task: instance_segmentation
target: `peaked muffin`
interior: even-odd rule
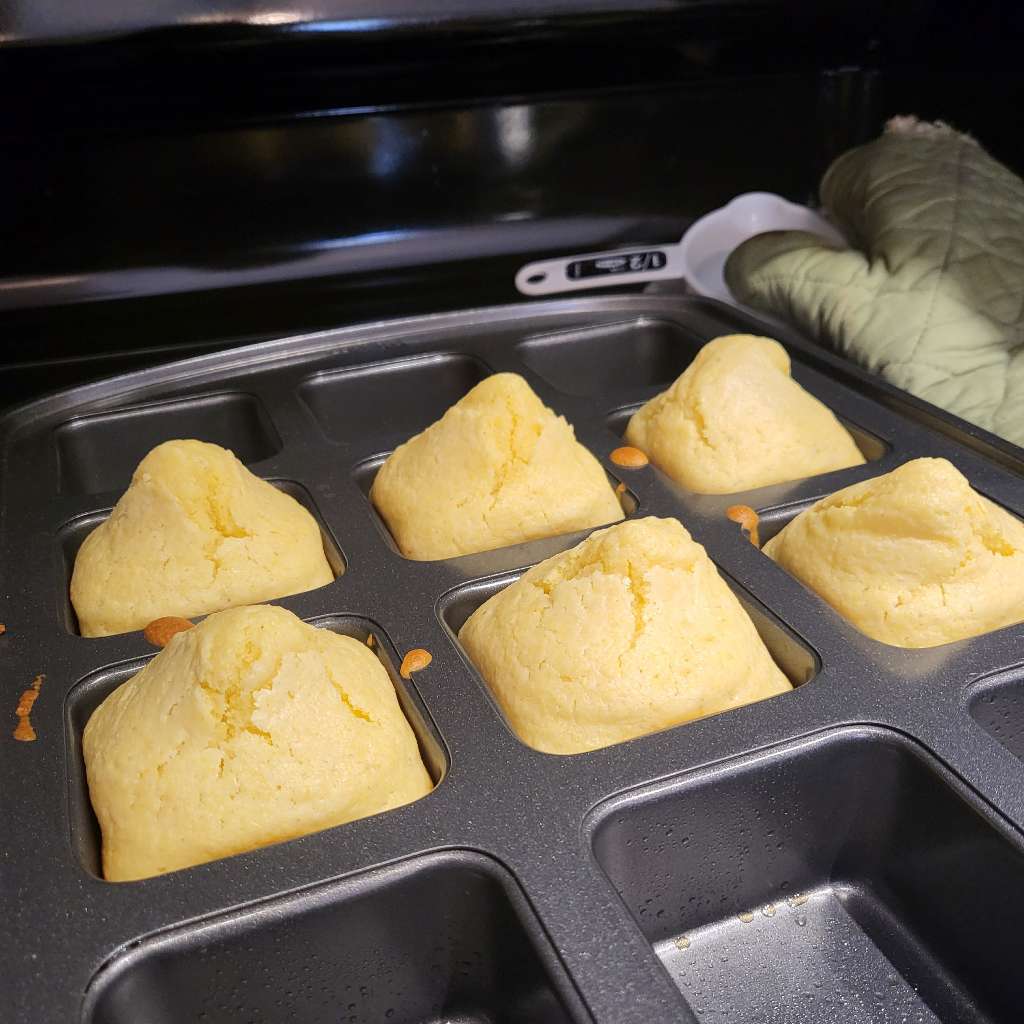
[[[790,690],[792,685],[772,659],[752,622],[703,549],[677,520],[650,517],[626,522],[595,533],[574,548],[541,562],[478,608],[461,627],[459,640],[498,700],[515,732],[526,744],[548,753],[569,754],[603,747]]]
[[[377,473],[369,495],[404,556],[418,560],[435,560],[469,554],[602,525],[622,519],[624,514],[607,476],[595,457],[577,442],[568,421],[546,408],[521,375],[501,372],[485,378],[424,431],[395,449]]]
[[[800,514],[765,545],[763,551],[827,601],[856,628],[878,641],[909,648],[928,647],[979,635],[1024,620],[1024,523],[973,490],[964,476],[946,459],[922,458],[908,462],[889,473],[840,490]]]
[[[254,605],[213,614],[192,629],[176,634],[156,657],[103,701],[86,724],[82,743],[90,795],[101,829],[104,876],[113,881],[149,877],[323,829],[411,802],[433,788],[413,732],[400,707],[388,672],[368,647],[354,638],[310,626],[282,607]]]
[[[711,494],[732,493],[808,477],[865,462],[852,437],[829,409],[792,379],[790,361],[785,349],[773,339],[748,335],[729,335],[709,341],[682,375],[665,391],[650,400],[630,418],[624,440],[647,454],[655,465],[682,486],[694,492]]]
[[[106,521],[88,535],[77,554],[69,592],[83,636],[101,636],[141,629],[154,619],[170,616],[190,617],[315,589],[334,581],[316,521],[294,498],[252,474],[231,452],[216,445],[195,440],[173,440],[155,447],[137,466],[129,486]]]

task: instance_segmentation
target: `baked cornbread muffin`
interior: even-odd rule
[[[624,518],[622,509],[601,465],[576,439],[568,421],[547,409],[521,376],[500,372],[481,381],[431,426],[397,448],[377,472],[370,496],[404,556],[418,560],[445,559],[606,524]]]
[[[83,748],[90,795],[102,832],[103,868],[106,879],[117,881],[147,877],[215,859],[344,823],[416,800],[433,788],[411,728],[401,711],[390,678],[374,653],[357,640],[308,625],[284,608],[254,605],[213,614],[193,629],[176,634],[154,660],[101,703],[84,728]]]
[[[807,477],[860,464],[865,460],[852,438],[830,410],[792,379],[789,358],[784,348],[772,339],[748,335],[729,335],[708,342],[685,372],[666,390],[645,404],[629,421],[624,440],[646,453],[654,464],[682,486],[694,492],[711,494],[732,493]]]
[[[624,523],[595,533],[572,549],[540,563],[477,609],[459,631],[460,642],[490,687],[517,734],[526,744],[548,753],[571,754],[602,747],[790,690],[792,686],[771,658],[753,624],[704,551],[677,520],[651,517]]]
[[[111,516],[87,537],[77,554],[69,592],[83,636],[104,636],[143,628],[152,620],[167,616],[193,617],[231,607],[304,592],[330,583],[334,578],[324,552],[319,527],[311,515],[295,499],[252,474],[229,450],[197,440],[174,440],[157,446],[138,464],[129,487],[113,508]]]
[[[763,551],[822,597],[861,632],[884,643],[911,648],[928,647],[979,635],[1024,619],[1024,523],[975,492],[962,474],[945,459],[922,458],[907,463],[887,474],[842,489],[803,512],[766,544]]]

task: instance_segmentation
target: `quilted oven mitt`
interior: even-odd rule
[[[836,159],[821,182],[821,202],[854,247],[841,251],[803,232],[775,232],[756,236],[735,249],[726,264],[725,277],[734,295],[743,303],[783,317],[887,381],[1014,442],[1024,446],[1024,182],[991,157],[973,139],[944,125],[901,116],[890,121],[881,137]]]

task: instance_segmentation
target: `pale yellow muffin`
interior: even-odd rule
[[[324,553],[320,530],[314,518],[295,499],[252,474],[229,450],[197,440],[173,440],[157,446],[138,464],[129,487],[113,508],[111,516],[88,536],[77,554],[69,592],[83,636],[101,636],[141,629],[154,619],[168,616],[193,617],[236,606],[304,592],[330,583],[334,577]]]
[[[254,605],[213,614],[193,629],[176,634],[154,660],[102,702],[85,726],[83,746],[90,796],[102,831],[104,876],[113,881],[143,878],[223,857],[347,822],[416,800],[433,788],[411,728],[401,710],[389,676],[375,655],[360,641],[310,626],[283,608]]]
[[[623,511],[600,463],[576,439],[568,422],[545,407],[523,378],[507,372],[486,377],[428,428],[397,448],[377,472],[370,496],[404,556],[415,560],[443,559],[603,525],[623,518]]]
[[[479,607],[461,628],[458,638],[501,705],[513,729],[525,743],[545,752],[567,754],[595,749],[787,691],[792,686],[772,660],[755,627],[702,548],[676,519],[644,518],[596,532],[574,548],[542,562]]]
[[[961,473],[945,459],[922,458],[906,463],[890,473],[840,490],[803,512],[766,544],[763,551],[820,595],[854,626],[876,640],[903,647],[929,647],[977,635],[1024,620],[1024,523],[975,492]]]
[[[832,412],[791,378],[790,360],[784,348],[772,339],[748,335],[733,335],[717,338],[704,345],[695,360],[669,388],[645,404],[629,421],[624,439],[644,452],[657,467],[690,491],[713,494],[732,493],[807,477],[864,463],[865,459],[849,434]]]

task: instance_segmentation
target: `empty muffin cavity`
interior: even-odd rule
[[[141,1020],[215,1021],[232,1024],[263,1020],[373,1024],[394,1020],[403,1024],[483,1024],[494,1021],[528,1021],[532,1024],[571,1024],[589,1019],[543,930],[512,877],[496,861],[477,853],[450,850],[379,867],[370,875],[360,875],[140,942],[107,963],[88,988],[83,1011],[84,1024],[134,1024]]]
[[[316,374],[300,384],[299,394],[326,436],[340,442],[365,438],[370,424],[376,435],[390,437],[397,441],[428,426],[492,371],[473,355],[442,353],[411,357]]]
[[[671,383],[685,369],[700,349],[701,341],[699,334],[667,321],[642,318],[630,322],[561,332],[528,339],[517,348],[524,363],[559,391],[573,396],[589,396]]]
[[[895,1024],[911,1020],[939,1024],[967,1021],[1015,1021],[1020,1013],[1013,942],[991,944],[992,935],[1014,934],[1023,909],[1024,852],[1018,840],[914,743],[893,731],[864,727],[838,730],[618,797],[596,808],[588,828],[598,862],[698,1019],[727,1010],[731,1018],[779,1021],[841,1020],[850,1024]]]
[[[249,465],[271,457],[281,449],[281,441],[261,401],[253,395],[227,393],[164,401],[129,407],[99,414],[77,417],[60,425],[53,433],[58,453],[60,492],[66,494],[98,494],[126,488],[139,461],[158,444],[181,437],[193,438],[217,444],[234,452],[239,460]]]

